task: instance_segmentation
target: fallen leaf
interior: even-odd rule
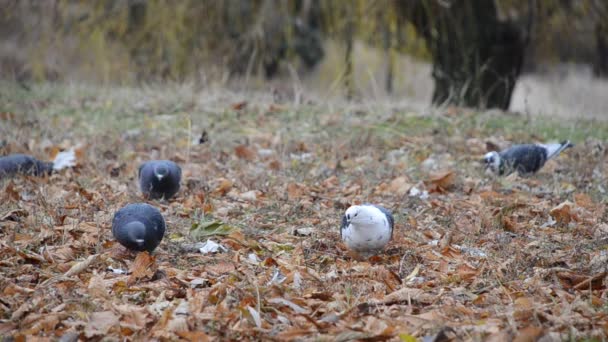
[[[119,317],[111,311],[105,311],[103,312],[95,312],[90,315],[88,322],[85,328],[84,333],[87,338],[91,338],[102,335],[107,335],[112,328],[118,325],[119,321]]]
[[[429,178],[425,183],[429,187],[428,192],[443,192],[450,188],[454,183],[455,179],[455,175],[453,171],[449,170],[445,171],[432,172],[429,177]]]
[[[544,330],[542,327],[528,326],[524,328],[519,330],[513,341],[514,342],[534,342],[538,340],[543,334]]]
[[[232,181],[229,180],[224,178],[220,178],[219,180],[219,184],[218,185],[214,191],[214,193],[223,196],[230,191],[233,185]]]
[[[292,183],[294,182],[287,184],[287,194],[289,199],[292,200],[299,199],[303,197],[308,191],[308,189],[305,185],[298,183]]]
[[[262,322],[260,314],[257,310],[250,306],[246,306],[246,310],[247,309],[255,324],[258,328],[262,328]]]
[[[394,194],[399,196],[403,196],[408,193],[408,192],[413,186],[414,185],[410,182],[408,178],[404,176],[400,176],[392,180],[389,185],[388,189]]]
[[[456,269],[456,271],[459,277],[463,280],[468,281],[472,281],[475,276],[477,276],[478,270],[466,264],[460,264]]]
[[[210,236],[219,235],[228,235],[238,230],[235,226],[228,225],[221,221],[215,220],[211,220],[194,222],[190,229],[190,236],[197,241],[201,241],[205,238]]]
[[[571,222],[574,218],[574,213],[573,211],[574,205],[571,201],[566,201],[551,209],[550,214],[559,224],[567,224]]]
[[[235,153],[238,158],[243,159],[250,161],[256,160],[255,159],[257,155],[256,151],[250,147],[246,145],[239,145],[234,148]]]
[[[90,256],[86,259],[72,266],[64,275],[64,276],[69,277],[76,275],[84,271],[85,270],[92,264],[96,261],[99,256],[98,254],[95,254]]]
[[[590,287],[593,290],[599,290],[604,288],[603,281],[607,273],[604,272],[591,277],[584,275],[571,272],[561,271],[563,272],[557,272],[556,274],[561,283],[564,288],[568,289],[573,288],[577,290],[589,290]]]
[[[136,282],[145,278],[151,278],[155,273],[158,266],[155,261],[157,261],[155,257],[150,255],[147,251],[139,252],[130,268],[130,275],[128,280],[128,284],[132,284]]]
[[[200,331],[177,331],[176,334],[177,335],[182,338],[190,342],[205,342],[209,341],[209,337],[204,332]]]
[[[245,108],[247,106],[248,102],[246,101],[240,101],[242,102],[237,102],[232,104],[231,107],[234,110],[241,110]]]

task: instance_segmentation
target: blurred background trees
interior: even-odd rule
[[[608,73],[608,2],[604,0],[511,0],[494,1],[458,0],[363,0],[341,1],[319,0],[234,0],[212,1],[188,0],[118,0],[96,1],[61,0],[0,0],[0,71],[4,79],[14,79],[25,84],[32,81],[77,79],[114,83],[131,83],[164,80],[207,82],[229,82],[233,80],[268,80],[305,78],[322,64],[331,62],[329,81],[333,87],[341,87],[347,97],[355,97],[362,91],[353,75],[365,64],[357,47],[379,51],[382,61],[382,82],[370,72],[370,78],[387,93],[395,93],[397,79],[410,76],[397,61],[404,56],[431,63],[434,86],[432,101],[437,104],[451,103],[469,106],[507,108],[515,84],[521,72],[540,71],[549,66],[567,62],[590,65],[597,76],[605,77]]]

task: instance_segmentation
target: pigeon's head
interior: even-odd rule
[[[493,152],[488,152],[484,157],[484,163],[486,170],[490,170],[494,172],[498,172],[499,171],[500,163],[500,155],[495,151],[491,151]]]
[[[141,222],[137,221],[133,221],[126,224],[123,228],[127,233],[128,237],[130,241],[138,246],[138,248],[142,248],[145,246],[146,226]]]
[[[154,167],[154,174],[156,178],[160,181],[166,177],[170,174],[170,171],[167,165],[160,163],[162,164],[156,164]]]
[[[345,215],[347,225],[350,224],[363,224],[363,225],[376,223],[382,219],[378,217],[382,213],[376,208],[372,206],[366,205],[355,205],[350,207],[346,210]]]

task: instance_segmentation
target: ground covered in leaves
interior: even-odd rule
[[[561,121],[497,112],[480,113],[454,108],[417,113],[387,104],[362,103],[322,104],[311,99],[285,100],[265,94],[241,94],[182,85],[111,89],[74,85],[39,85],[27,90],[11,84],[0,85],[0,154],[27,153],[48,161],[61,149],[76,148],[78,165],[45,178],[19,176],[0,180],[0,336],[19,341],[101,339],[204,341],[208,339],[239,340],[520,340],[604,339],[608,331],[608,296],[606,289],[608,231],[606,202],[606,124],[601,122]],[[110,229],[113,213],[127,203],[143,201],[137,188],[136,175],[139,162],[154,158],[168,158],[181,164],[183,171],[182,189],[174,200],[148,202],[161,210],[169,228],[164,240],[153,254],[131,254],[113,240]],[[378,203],[395,212],[395,237],[383,253],[366,260],[348,252],[338,237],[341,215],[349,205],[364,202]],[[531,178],[495,178],[484,174],[479,160],[488,149],[508,147],[513,142],[571,139],[576,145]],[[221,245],[216,253],[201,253],[202,244],[210,240]]]

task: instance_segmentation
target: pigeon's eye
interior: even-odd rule
[[[359,214],[357,213],[355,213],[354,216],[355,217]]]
[[[350,214],[346,214],[346,219],[349,220],[350,220]]]

